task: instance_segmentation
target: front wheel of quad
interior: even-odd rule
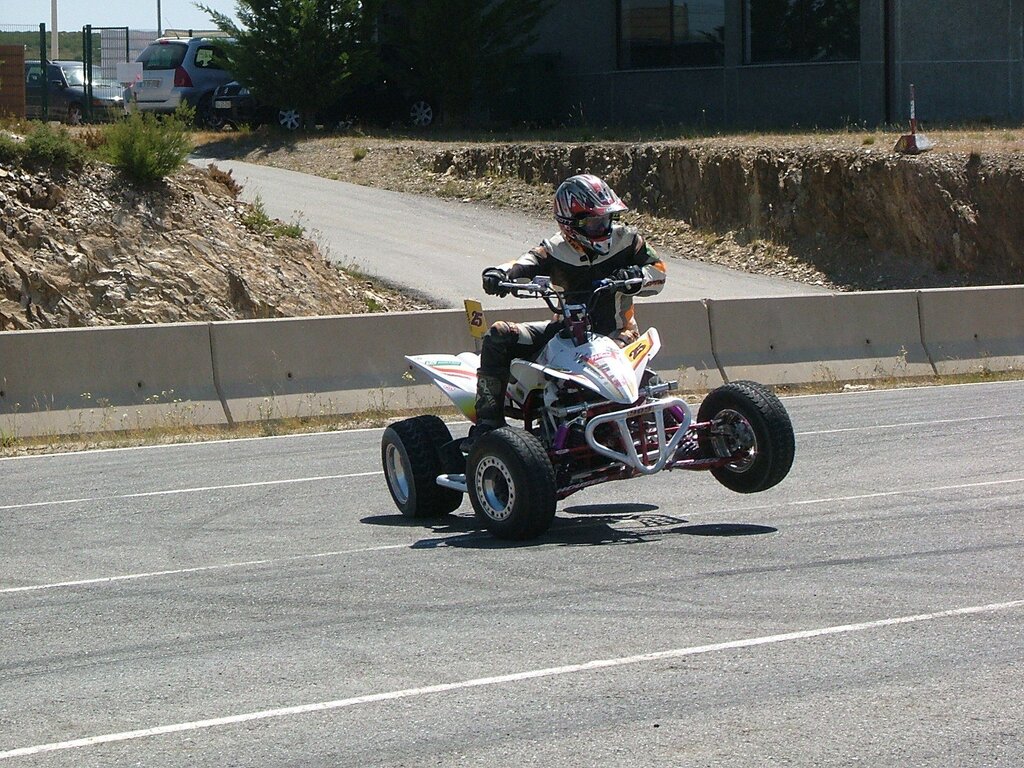
[[[403,515],[412,518],[438,517],[450,513],[460,506],[463,496],[460,492],[437,485],[436,478],[445,471],[440,449],[453,438],[446,424],[436,416],[425,415],[393,423],[384,431],[381,450],[382,464],[389,491],[396,505]]]
[[[555,515],[557,498],[554,471],[546,451],[537,438],[521,429],[502,427],[479,437],[471,449],[467,464],[467,483],[469,495],[476,515],[496,537],[513,540],[526,540],[540,535],[548,529]]]
[[[779,398],[768,387],[752,381],[736,381],[712,390],[704,399],[698,411],[697,422],[711,422],[711,428],[698,438],[705,457],[736,457],[735,461],[710,471],[720,483],[731,490],[741,493],[755,493],[773,487],[787,475],[792,465],[795,452],[795,436],[790,418]]]

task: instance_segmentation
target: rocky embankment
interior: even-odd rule
[[[698,230],[737,234],[741,242],[764,240],[786,246],[787,252],[816,266],[838,287],[873,287],[861,277],[876,267],[896,273],[877,282],[886,288],[929,284],[1024,283],[1024,160],[1011,146],[1001,152],[947,151],[914,156],[897,155],[888,147],[771,146],[749,141],[739,146],[720,141],[657,144],[527,145],[477,145],[435,153],[431,170],[439,176],[488,179],[511,176],[532,184],[554,185],[569,175],[583,170],[602,176],[639,212],[682,222]],[[906,270],[906,285],[900,285],[900,270]],[[932,273],[921,281],[910,278]]]
[[[229,175],[210,169],[186,168],[156,187],[141,188],[128,183],[110,166],[92,162],[80,173],[57,175],[0,165],[0,330],[260,318],[351,313],[421,308],[423,304],[344,272],[329,263],[313,241],[252,230],[259,212],[236,198],[238,189]]]

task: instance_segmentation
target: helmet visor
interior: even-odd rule
[[[611,228],[612,214],[605,214],[603,215],[582,217],[577,220],[574,227],[585,236],[589,238],[599,238],[608,235]]]

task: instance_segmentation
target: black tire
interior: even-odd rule
[[[467,461],[467,485],[472,505],[478,518],[498,538],[513,540],[526,540],[540,535],[548,529],[555,515],[557,499],[554,471],[546,451],[538,439],[523,430],[506,426],[484,434],[475,441]]]
[[[212,94],[205,94],[199,101],[197,105],[195,120],[197,127],[214,131],[220,130],[224,127],[225,123],[224,119],[216,113],[213,107],[213,99]]]
[[[451,434],[446,424],[436,416],[425,415],[393,423],[385,430],[382,438],[381,459],[389,491],[396,505],[403,515],[412,518],[438,517],[452,512],[462,504],[463,493],[436,485],[436,478],[444,472],[441,451],[442,446],[452,440]]]
[[[779,398],[766,386],[750,381],[735,381],[711,391],[702,402],[697,415],[697,422],[716,422],[711,432],[700,435],[699,441],[703,454],[709,457],[733,456],[738,450],[746,449],[750,452],[746,458],[710,471],[720,483],[731,490],[741,493],[755,493],[771,488],[785,478],[793,463],[795,452],[795,435],[790,418]]]

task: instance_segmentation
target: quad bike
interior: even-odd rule
[[[795,448],[793,427],[785,408],[772,391],[756,382],[736,381],[714,389],[703,400],[694,416],[684,399],[668,395],[677,383],[663,380],[647,367],[662,345],[654,327],[626,347],[591,329],[590,311],[601,292],[630,290],[640,279],[599,281],[588,304],[573,304],[543,276],[530,283],[501,283],[514,297],[541,297],[564,325],[533,360],[516,359],[511,366],[504,414],[522,421],[523,428],[504,426],[473,439],[453,439],[447,424],[434,415],[424,415],[392,423],[382,435],[382,463],[391,497],[404,516],[435,517],[454,512],[467,492],[478,519],[497,537],[518,540],[533,538],[547,530],[554,518],[557,501],[585,488],[613,480],[623,480],[675,469],[708,470],[723,486],[740,493],[760,492],[780,483],[792,466]],[[459,353],[406,356],[409,362],[427,375],[474,422],[478,354]]]

